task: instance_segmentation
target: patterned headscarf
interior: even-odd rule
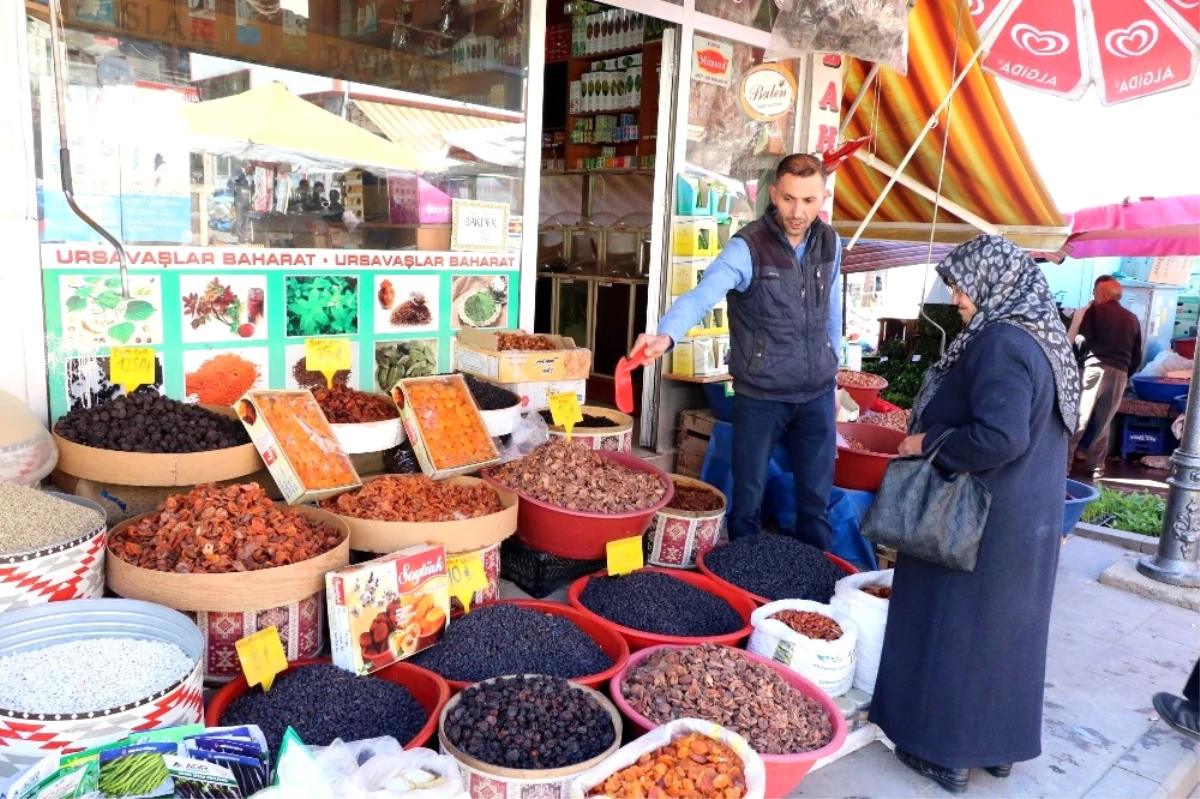
[[[911,433],[918,431],[922,414],[943,379],[969,346],[987,326],[998,323],[1013,325],[1029,332],[1035,339],[1048,359],[1054,374],[1058,411],[1069,432],[1074,432],[1078,415],[1078,404],[1081,388],[1075,355],[1043,274],[1030,257],[1016,245],[1000,236],[981,235],[953,250],[935,269],[943,279],[954,284],[975,303],[978,312],[953,341],[938,362],[928,370],[912,411],[910,426]]]

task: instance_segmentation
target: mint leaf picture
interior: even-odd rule
[[[358,332],[359,307],[358,302],[358,278],[347,275],[323,275],[319,276],[285,276],[287,335],[304,337],[327,335],[354,334]]]

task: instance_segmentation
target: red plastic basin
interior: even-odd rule
[[[866,388],[843,384],[841,377],[843,370],[839,370],[837,386],[846,391],[859,407],[861,413],[868,412],[880,393],[888,387],[888,382],[883,378],[877,375],[871,375],[879,380],[880,385],[875,388]]]
[[[540,600],[498,600],[484,604],[510,604],[549,614],[567,618],[587,634],[613,661],[613,666],[606,670],[592,675],[570,678],[571,681],[598,690],[627,664],[630,650],[624,638],[611,626],[603,624],[592,614],[582,612],[573,607],[556,602]],[[475,683],[454,680],[445,680],[453,696]],[[521,645],[515,640],[512,645]]]
[[[1174,338],[1171,343],[1172,349],[1181,356],[1190,359],[1195,359],[1196,343],[1196,337]]]
[[[757,607],[747,593],[726,584],[721,584],[702,575],[683,571],[649,567],[642,570],[657,572],[688,583],[726,601],[744,620],[745,626],[736,632],[714,637],[685,637],[655,634],[622,626],[602,617],[586,608],[579,599],[590,578],[607,576],[607,571],[603,570],[580,578],[569,586],[567,596],[569,603],[580,612],[623,637],[632,652],[665,644],[688,645],[710,642],[735,646],[746,640],[753,631],[750,622],[750,616]]]
[[[897,457],[900,444],[908,435],[904,432],[865,423],[837,423],[837,430],[843,437],[856,439],[871,451],[865,452],[839,446],[835,463],[834,485],[845,489],[877,492],[886,469],[891,460]]]
[[[755,594],[723,579],[714,573],[706,566],[704,558],[713,549],[699,554],[696,561],[699,571],[717,585],[739,593],[743,596],[749,598],[756,603],[756,607],[775,601]],[[848,562],[841,558],[826,552],[825,557],[848,574],[858,574],[858,569]]]
[[[807,697],[818,701],[830,716],[833,727],[833,737],[825,747],[806,753],[785,755],[759,753],[766,765],[766,797],[783,797],[789,794],[803,779],[818,760],[839,750],[844,743],[847,733],[844,717],[832,699],[817,686],[786,666],[751,652],[739,650],[750,659],[766,664],[774,670],[789,684]],[[610,692],[614,702],[630,723],[631,729],[626,729],[631,738],[635,738],[659,726],[632,709],[624,699],[621,688],[629,671],[655,652],[663,649],[680,648],[671,644],[641,650],[632,655],[626,667],[611,680]]]
[[[445,680],[431,671],[409,664],[401,662],[392,665],[361,679],[379,678],[403,686],[427,713],[427,721],[415,737],[403,745],[406,750],[418,748],[429,742],[435,735],[441,711],[450,698],[450,690]],[[232,701],[248,691],[245,675],[241,675],[216,692],[208,704],[205,714],[205,724],[209,727],[220,726],[221,718]],[[311,665],[331,662],[328,657],[293,661],[284,673]]]
[[[647,508],[633,512],[608,514],[568,510],[534,498],[522,492],[508,487],[496,480],[491,469],[483,471],[482,478],[492,486],[516,493],[519,498],[517,539],[531,549],[570,559],[601,559],[605,557],[607,542],[644,534],[656,512],[667,505],[673,497],[674,485],[667,473],[644,460],[631,454],[597,450],[596,454],[633,470],[655,475],[667,490],[659,502]]]

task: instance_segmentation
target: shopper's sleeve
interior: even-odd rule
[[[674,343],[685,337],[687,332],[698,324],[704,316],[731,291],[744,291],[749,288],[753,274],[749,246],[739,238],[733,238],[705,271],[703,277],[695,288],[682,296],[673,304],[659,321],[657,333],[668,335]]]
[[[839,235],[836,239],[836,248],[830,292],[829,327],[829,335],[834,354],[840,353],[843,324],[840,279],[840,273],[842,257],[842,243]]]
[[[1020,340],[1021,331],[1007,331],[1002,324],[984,334],[965,354],[967,401],[971,422],[955,428],[936,423],[924,431],[923,450],[928,453],[944,433],[950,432],[936,460],[937,465],[953,472],[964,473],[982,472],[1003,466],[1026,452],[1030,443],[1030,416],[1035,386],[1033,353],[1028,348],[1037,346],[1031,337],[1027,342]],[[1036,354],[1044,359],[1039,350]]]

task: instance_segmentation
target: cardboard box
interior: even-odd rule
[[[728,332],[728,309],[726,300],[721,300],[708,312],[702,318],[698,324],[693,327],[687,332],[686,337],[691,338],[699,336],[712,336]],[[680,297],[676,296],[671,299],[673,303],[678,301]]]
[[[712,258],[674,258],[671,267],[671,294],[677,297],[687,293],[696,287],[703,277],[704,273],[711,264]]]
[[[545,335],[558,349],[547,351],[499,351],[498,336],[502,333],[525,333],[521,330],[499,331],[486,331],[471,329],[459,331],[454,344],[454,369],[499,383],[517,383],[570,380],[585,380],[591,373],[591,351],[585,348],[576,347],[572,338]]]
[[[673,255],[683,257],[692,257],[715,256],[718,251],[718,226],[715,218],[705,217],[706,218],[675,219],[673,226]]]
[[[361,482],[348,456],[343,449],[311,392],[300,390],[283,391],[249,391],[237,403],[235,409],[278,487],[281,495],[288,504],[310,503],[358,487]],[[337,485],[310,486],[305,483],[293,464],[294,450],[270,422],[273,415],[269,409],[272,398],[288,397],[300,404],[308,418],[302,420],[308,436],[322,451],[323,456],[339,466],[346,479]]]
[[[366,675],[406,658],[438,642],[446,630],[450,614],[449,580],[444,546],[423,544],[376,559],[330,572],[325,576],[333,661],[336,666],[360,675]]]
[[[424,474],[435,480],[473,472],[499,461],[500,455],[491,437],[462,375],[450,374],[401,380],[392,390],[392,397],[400,411],[405,432]],[[453,462],[442,462],[428,444],[429,421],[420,408],[414,406],[413,397],[414,388],[429,383],[439,384],[437,390],[448,388],[466,401],[468,410],[474,417],[462,419],[464,426],[458,430],[463,438],[474,435],[487,455],[483,459],[465,463]],[[433,421],[438,422],[435,415]]]
[[[714,338],[709,335],[693,338],[684,338],[679,341],[672,352],[672,373],[684,376],[704,377],[717,375],[722,373],[717,361],[717,355]]]
[[[502,383],[497,384],[521,397],[521,407],[523,412],[547,410],[549,406],[549,397],[555,394],[564,393],[574,393],[580,405],[585,404],[587,379],[580,380],[523,382],[506,384]]]

